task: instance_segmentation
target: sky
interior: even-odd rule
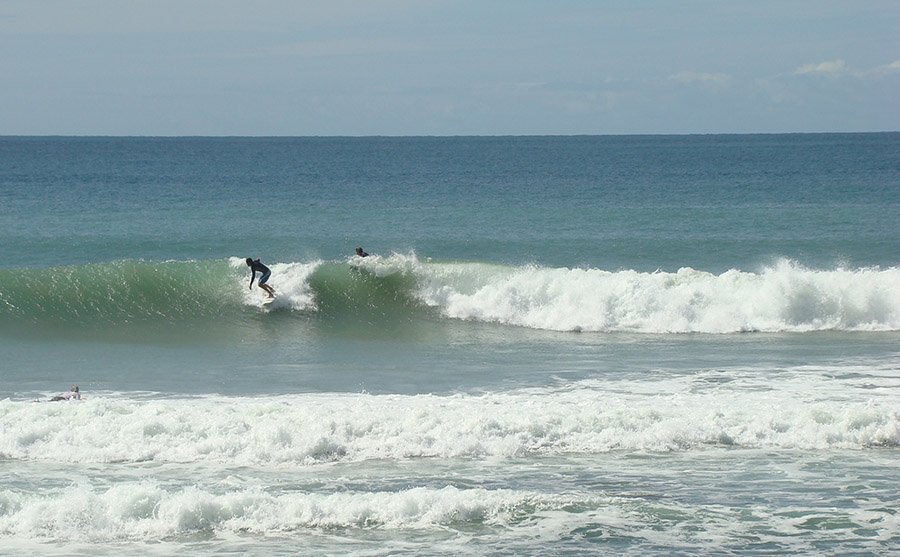
[[[900,131],[900,0],[312,0],[0,0],[0,135],[274,136],[676,134]]]

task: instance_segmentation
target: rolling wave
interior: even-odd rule
[[[600,507],[601,501],[586,497],[577,498],[511,490],[461,489],[450,486],[439,488],[410,488],[398,492],[290,493],[271,493],[261,489],[231,489],[225,492],[195,488],[174,488],[150,481],[125,483],[106,489],[83,484],[37,494],[0,489],[0,536],[42,540],[64,540],[67,548],[85,541],[144,541],[160,544],[178,536],[214,531],[228,535],[281,535],[313,529],[360,528],[387,530],[416,528],[423,531],[453,528],[468,529],[485,526],[510,527],[510,522],[521,521],[523,514],[536,520],[547,512],[573,512],[573,508],[589,511]],[[168,548],[164,553],[182,553]]]
[[[810,270],[785,259],[758,272],[731,270],[720,275],[684,267],[675,272],[509,266],[483,263],[421,261],[413,254],[348,260],[274,263],[271,283],[279,294],[274,303],[264,306],[261,290],[247,288],[248,272],[242,259],[178,262],[125,261],[34,270],[0,270],[0,324],[33,323],[70,324],[105,323],[117,326],[138,322],[204,321],[259,313],[300,314],[326,320],[411,319],[428,313],[446,318],[558,331],[658,333],[715,333],[837,330],[860,331],[900,331],[900,267]]]
[[[900,412],[888,395],[851,399],[805,395],[810,378],[800,377],[789,385],[797,390],[763,391],[711,387],[698,390],[691,384],[672,383],[664,395],[610,390],[608,384],[587,381],[560,388],[536,388],[484,394],[424,395],[376,395],[364,393],[299,394],[275,397],[208,397],[142,400],[100,393],[81,401],[52,403],[0,400],[0,459],[75,463],[146,462],[225,464],[231,466],[288,466],[417,458],[512,458],[574,454],[596,454],[614,451],[701,451],[713,447],[818,450],[893,447],[900,445]]]

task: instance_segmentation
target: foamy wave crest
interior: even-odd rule
[[[0,458],[70,462],[211,462],[237,466],[313,464],[330,461],[361,461],[370,459],[511,457],[571,453],[592,454],[616,450],[682,451],[701,450],[709,446],[762,447],[797,449],[863,448],[900,445],[900,407],[888,400],[857,402],[803,399],[795,392],[677,392],[667,395],[610,393],[586,384],[567,389],[445,396],[425,395],[314,394],[272,398],[214,398],[138,401],[102,397],[68,403],[0,402]]]
[[[719,275],[687,268],[674,272],[643,273],[631,270],[612,272],[595,269],[579,269],[528,267],[518,268],[473,264],[450,264],[423,266],[420,294],[425,303],[437,307],[448,317],[560,331],[582,331],[664,333],[725,333],[755,331],[779,332],[784,331],[849,330],[880,331],[900,329],[900,268],[809,270],[786,260],[759,273],[732,270]]]
[[[167,490],[154,482],[121,483],[103,491],[84,484],[40,493],[0,490],[0,535],[56,540],[132,541],[137,540],[158,540],[199,531],[251,534],[283,533],[298,529],[343,527],[412,528],[428,529],[450,525],[505,523],[525,506],[529,512],[560,508],[569,502],[563,498],[510,490],[460,489],[449,486],[441,489],[415,488],[397,492],[292,493],[276,495],[257,489],[218,493],[192,487],[178,490]]]
[[[271,309],[283,308],[301,311],[315,309],[316,305],[313,292],[310,286],[310,277],[323,262],[319,260],[311,262],[277,263],[268,265],[276,279],[271,281],[276,287],[276,298],[272,303],[265,306]],[[245,287],[249,284],[249,272],[244,258],[231,257],[228,262],[233,269],[246,271],[247,275],[243,277],[245,288],[242,289],[243,295],[243,304],[264,308],[265,297],[261,290],[257,288],[255,280],[252,288]]]

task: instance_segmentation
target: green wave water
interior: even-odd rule
[[[22,270],[0,270],[0,322],[7,323],[11,321],[38,323],[47,322],[81,324],[104,323],[114,325],[152,321],[178,321],[216,318],[233,311],[240,303],[240,296],[228,264],[220,261],[189,262],[114,261],[116,262]]]
[[[309,287],[313,295],[316,312],[325,319],[336,320],[362,318],[391,318],[404,319],[420,313],[425,309],[423,303],[416,297],[417,277],[410,273],[396,273],[380,276],[365,269],[350,266],[345,263],[328,262],[318,265],[309,278]]]
[[[293,288],[276,284],[280,291],[275,303],[265,306],[254,281],[253,290],[248,289],[249,278],[246,269],[226,261],[169,261],[161,262],[124,260],[114,262],[35,269],[0,269],[0,326],[12,329],[30,325],[46,329],[114,328],[145,325],[219,325],[252,316],[287,315],[303,318],[313,316],[320,321],[404,321],[425,309],[415,295],[416,279],[412,274],[396,273],[383,276],[340,262],[297,264],[303,270],[283,273],[282,281],[294,280]]]

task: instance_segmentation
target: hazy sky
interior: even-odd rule
[[[315,0],[0,0],[0,134],[125,135],[467,135],[871,131],[900,130],[900,0],[616,0]]]

